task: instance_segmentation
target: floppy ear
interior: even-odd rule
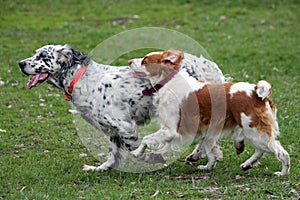
[[[71,47],[67,45],[64,45],[62,49],[58,51],[58,63],[62,66],[60,67],[64,70],[70,66],[72,65],[73,56],[71,55],[73,54],[72,51]]]
[[[163,53],[165,54],[163,60],[164,62],[168,61],[174,64],[179,64],[183,58],[184,56],[183,52],[180,50],[168,50]]]
[[[174,54],[170,54],[170,55],[164,58],[163,60],[164,62],[168,61],[172,63],[175,63],[179,58],[179,56]]]
[[[165,64],[169,65],[169,68],[170,67],[176,70],[178,70],[180,66],[180,64],[183,58],[184,58],[184,54],[183,51],[179,50],[168,50],[163,53],[163,58],[162,62]],[[172,64],[170,65],[168,64]]]

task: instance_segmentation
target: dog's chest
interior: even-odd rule
[[[191,77],[184,71],[180,71],[178,74],[163,87],[161,88],[155,96],[153,101],[157,111],[157,118],[162,126],[162,123],[169,124],[173,124],[173,123],[177,124],[180,116],[180,108],[183,101],[193,92],[201,88],[202,84],[195,79]],[[175,127],[177,126],[172,126]]]

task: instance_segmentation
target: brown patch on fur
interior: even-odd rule
[[[184,55],[183,51],[177,50],[168,50],[161,53],[154,53],[143,58],[142,63],[150,74],[152,76],[156,75],[165,77],[170,73],[175,70],[178,70],[180,64],[184,57]]]
[[[220,110],[224,110],[224,106],[223,102],[217,102],[221,99],[225,99],[224,98],[225,93],[229,93],[229,88],[234,83],[228,83],[224,84],[210,84],[206,85],[201,89],[195,92],[190,94],[187,99],[183,100],[181,107],[180,116],[180,123],[178,131],[180,134],[184,134],[191,133],[191,131],[196,130],[198,134],[201,134],[201,129],[208,128],[211,123],[214,126],[223,125],[224,123],[224,128],[234,128],[237,124],[236,120],[233,119],[232,113],[227,110],[226,111],[225,121],[211,121],[212,117],[212,105],[217,106],[213,109]],[[224,113],[215,112],[213,116],[217,119],[222,119]],[[226,98],[227,101],[225,105],[228,109],[228,98]]]
[[[214,127],[223,127],[223,130],[231,130],[238,126],[242,127],[241,120],[241,113],[251,117],[251,121],[250,127],[254,127],[262,133],[266,133],[268,136],[272,136],[272,128],[274,125],[273,119],[271,115],[267,110],[265,103],[269,100],[272,110],[276,107],[270,99],[260,100],[254,90],[251,98],[244,92],[236,92],[232,97],[229,93],[231,86],[236,83],[225,83],[223,84],[210,84],[206,85],[201,89],[189,95],[188,98],[183,101],[180,112],[180,119],[178,125],[178,133],[183,135],[191,133],[196,130],[199,135],[202,130],[210,125]],[[215,121],[212,121],[212,104],[215,110],[225,110],[225,120],[223,111],[214,113],[214,117]],[[226,95],[226,108],[224,108],[224,95]],[[219,120],[223,118],[223,121]]]
[[[274,114],[276,110],[276,107],[272,99],[269,98],[267,101],[268,101],[273,112]]]
[[[163,57],[162,53],[154,53],[148,56],[145,56],[142,61],[141,64],[145,65],[148,64],[154,63],[158,64],[161,63]]]
[[[275,105],[272,101],[271,99],[264,99],[262,102],[254,93],[253,98],[257,97],[256,98],[256,104],[254,108],[254,110],[255,116],[252,117],[252,121],[250,125],[251,127],[255,127],[259,132],[263,132],[268,134],[268,136],[272,136],[272,129],[274,126],[274,121],[272,116],[268,111],[266,107],[266,104],[268,101],[273,112],[275,112]]]

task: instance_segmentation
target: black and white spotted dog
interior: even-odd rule
[[[65,97],[71,101],[72,103],[81,114],[81,116],[97,129],[101,130],[110,137],[110,146],[107,161],[99,166],[85,166],[83,170],[90,170],[103,171],[112,168],[119,168],[127,152],[134,150],[139,146],[140,140],[137,130],[137,126],[150,119],[154,112],[151,95],[143,95],[143,91],[152,88],[148,80],[137,78],[131,74],[134,72],[127,66],[117,67],[97,63],[92,60],[86,55],[74,49],[67,45],[48,45],[36,50],[36,52],[33,56],[19,62],[20,69],[24,74],[32,76],[28,83],[28,88],[30,89],[46,81],[65,92]],[[215,63],[202,57],[199,58],[190,54],[185,53],[185,58],[182,62],[180,69],[186,69],[187,72],[198,80],[220,83],[224,82],[224,77],[221,71]]]

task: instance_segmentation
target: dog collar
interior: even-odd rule
[[[71,99],[71,97],[75,84],[78,82],[85,72],[87,68],[86,66],[82,66],[77,72],[73,80],[68,88],[67,92],[66,90],[64,96],[65,100],[70,101]]]
[[[178,72],[178,70],[175,70],[164,79],[157,84],[150,88],[151,89],[146,89],[142,91],[142,94],[145,96],[149,96],[156,92],[160,89],[175,76]]]

